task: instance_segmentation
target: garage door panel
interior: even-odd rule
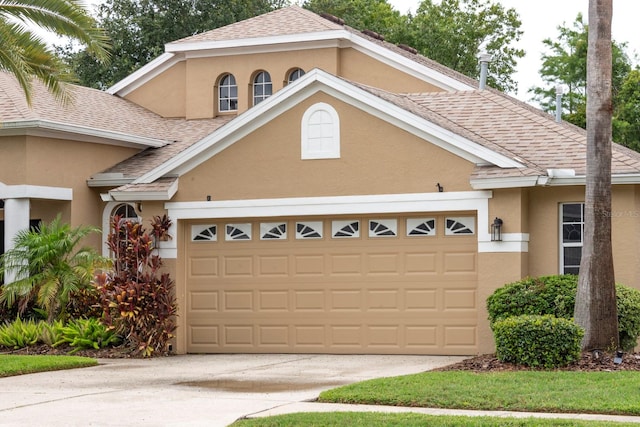
[[[222,238],[212,242],[187,242],[187,298],[186,317],[189,352],[273,352],[415,354],[471,354],[477,347],[477,240],[475,236],[445,236],[442,225],[438,225],[439,234],[406,236],[405,219],[397,219],[397,235],[392,237],[369,237],[367,218],[361,218],[362,233],[353,238],[333,239],[328,232],[320,239],[302,239],[295,232],[296,219],[263,221],[271,223],[288,223],[286,239],[259,240],[260,221],[252,223],[253,240],[227,241]],[[331,230],[331,220],[324,220],[324,230]],[[226,221],[218,220],[218,229],[223,231]],[[436,224],[444,224],[444,219],[438,216]],[[233,224],[250,223],[234,220]]]

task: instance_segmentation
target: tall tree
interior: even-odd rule
[[[0,70],[12,73],[16,78],[24,92],[29,104],[31,100],[31,82],[34,77],[44,83],[49,90],[59,99],[68,101],[70,94],[65,90],[64,83],[74,81],[73,74],[69,73],[65,65],[54,52],[27,24],[33,24],[41,28],[85,45],[88,53],[98,61],[105,61],[109,56],[108,51],[109,47],[108,38],[102,30],[96,27],[96,23],[80,0],[0,0]]]
[[[343,18],[346,24],[361,30],[366,29],[375,31],[385,36],[386,41],[412,46],[422,54],[444,65],[473,78],[478,78],[480,73],[478,62],[478,55],[485,52],[492,55],[488,84],[504,91],[517,91],[517,86],[513,76],[518,59],[524,56],[524,51],[513,46],[522,36],[521,23],[515,9],[505,9],[500,3],[489,0],[423,0],[415,14],[400,15],[392,9],[386,0],[307,0],[303,5],[317,13],[324,12]]]
[[[548,52],[542,55],[542,66],[540,70],[540,74],[545,86],[532,88],[528,91],[533,94],[533,100],[539,103],[545,111],[556,112],[556,85],[561,84],[566,91],[563,96],[562,115],[563,119],[586,129],[586,106],[588,26],[579,13],[571,27],[564,25],[558,27],[559,36],[542,40]],[[613,117],[613,139],[626,145],[632,147],[639,145],[640,140],[635,137],[632,128],[619,121],[627,121],[632,118],[630,106],[640,104],[640,98],[629,86],[624,92],[622,89],[632,70],[632,62],[626,51],[626,43],[618,43],[612,40],[612,67]],[[618,117],[622,112],[617,111],[620,106],[625,106],[624,119]]]
[[[82,85],[103,89],[116,83],[164,52],[164,44],[183,38],[265,13],[283,6],[287,0],[107,0],[99,6],[97,13],[98,21],[113,41],[113,58],[109,65],[97,61],[85,50],[78,52],[73,44],[57,48],[59,52],[78,76]]]
[[[584,239],[575,307],[575,321],[586,330],[582,343],[583,350],[600,349],[618,349],[618,326],[611,235],[611,147],[612,125],[612,45],[611,40],[612,0],[589,0],[589,22],[590,28],[588,40],[587,69],[587,177],[586,187]]]

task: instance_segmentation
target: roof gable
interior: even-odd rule
[[[164,176],[179,176],[191,170],[266,123],[315,93],[321,91],[407,131],[475,164],[494,165],[502,167],[523,167],[521,163],[503,154],[491,150],[426,119],[418,117],[411,111],[400,105],[394,104],[343,79],[336,77],[316,68],[303,77],[241,115],[223,127],[177,154],[155,168],[135,179],[134,183],[150,183]]]

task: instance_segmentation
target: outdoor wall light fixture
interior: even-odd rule
[[[491,225],[491,241],[502,241],[502,230],[503,220],[497,217],[496,217]]]
[[[438,190],[438,192],[442,192],[444,191],[444,187],[440,185],[439,181],[436,185],[436,186]]]
[[[211,201],[211,196],[209,195],[206,196],[206,201]]]

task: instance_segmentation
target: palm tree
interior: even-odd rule
[[[22,314],[31,301],[35,302],[36,306],[46,312],[49,321],[63,316],[71,293],[90,288],[96,269],[110,267],[110,260],[101,256],[92,248],[84,247],[76,249],[81,240],[91,233],[100,233],[98,228],[86,226],[72,228],[67,224],[63,224],[59,216],[50,223],[41,223],[38,229],[33,228],[19,232],[14,239],[14,247],[0,257],[0,277],[5,277],[9,271],[16,280],[3,286],[0,295],[0,302],[10,307],[18,303],[18,313]]]
[[[611,235],[611,178],[612,94],[612,56],[611,27],[613,7],[613,0],[589,0],[589,25],[587,67],[587,169],[586,179],[584,240],[575,305],[575,322],[586,330],[582,343],[583,350],[616,350],[619,344],[617,310]]]
[[[0,0],[0,70],[9,72],[15,76],[24,91],[27,102],[31,103],[31,82],[34,77],[42,82],[53,95],[64,103],[70,99],[70,95],[63,84],[74,80],[66,65],[44,41],[29,28],[29,23],[60,36],[68,37],[86,46],[88,51],[100,60],[108,60],[110,46],[108,37],[102,29],[96,28],[96,22],[87,11],[81,0]]]

